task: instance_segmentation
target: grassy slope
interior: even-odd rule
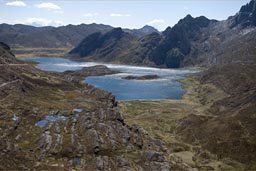
[[[216,68],[206,71],[201,75],[195,76],[191,76],[184,81],[184,87],[188,92],[181,100],[149,101],[120,102],[119,108],[124,117],[129,124],[137,124],[146,129],[152,135],[165,141],[169,149],[170,157],[173,161],[176,161],[176,171],[181,169],[178,163],[179,160],[183,160],[189,165],[200,170],[204,168],[213,168],[217,170],[232,170],[255,169],[255,165],[253,157],[255,152],[254,145],[255,141],[253,133],[255,129],[253,125],[255,116],[255,101],[249,98],[255,98],[255,76],[253,71],[255,67],[250,65],[242,66],[233,63],[233,65]],[[236,108],[230,104],[232,100],[236,101]],[[235,145],[240,142],[240,146]]]
[[[53,48],[38,48],[30,47],[32,48],[24,47],[17,47],[12,49],[13,52],[17,58],[32,57],[64,57],[72,47]]]
[[[114,96],[109,93],[86,84],[82,84],[76,81],[90,75],[101,75],[110,71],[108,68],[100,66],[80,70],[80,71],[64,73],[45,72],[34,68],[32,64],[27,64],[22,61],[18,61],[9,51],[5,50],[0,45],[0,170],[106,170],[153,170],[157,170],[162,167],[169,168],[169,162],[166,158],[165,148],[161,141],[153,139],[135,126],[130,126],[126,124],[121,116],[113,107],[115,104]],[[39,127],[35,124],[48,115],[58,115],[67,117],[65,121],[61,121],[49,122],[45,127]],[[78,113],[72,110],[76,108],[84,109]],[[14,116],[18,116],[18,120],[13,120]]]

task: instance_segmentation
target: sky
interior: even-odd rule
[[[210,19],[224,20],[238,12],[241,6],[249,2],[249,0],[157,0],[83,0],[51,0],[47,1],[33,0],[28,1],[26,0],[21,1],[19,0],[0,0],[0,23],[17,24],[24,24],[36,26],[59,26],[71,24],[77,25],[83,23],[88,24],[93,23],[110,25],[115,27],[130,28],[130,29],[143,27],[145,25],[150,25],[161,31],[163,31],[166,27],[175,25],[180,19],[184,18],[187,14],[191,14],[193,17],[204,16]]]

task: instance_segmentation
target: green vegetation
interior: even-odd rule
[[[17,58],[21,58],[42,57],[63,57],[67,54],[71,47],[55,48],[40,48],[34,47],[36,48],[20,47],[15,47],[17,48],[13,48],[12,52],[14,53]]]
[[[222,106],[216,104],[231,97],[229,94],[223,90],[223,87],[219,87],[212,83],[208,82],[201,82],[205,75],[196,75],[190,76],[185,80],[182,81],[187,92],[181,100],[146,101],[138,101],[120,102],[118,108],[128,124],[137,124],[146,130],[151,135],[162,140],[166,143],[168,150],[170,161],[176,161],[174,165],[174,169],[179,170],[183,168],[183,166],[179,165],[179,161],[183,161],[191,167],[199,170],[203,169],[228,170],[245,170],[256,166],[252,163],[248,165],[243,161],[236,159],[240,157],[235,155],[247,156],[250,152],[246,152],[246,146],[244,146],[244,151],[242,151],[238,154],[221,152],[216,149],[224,148],[229,149],[233,148],[212,143],[211,141],[215,141],[211,137],[221,137],[225,133],[229,126],[221,129],[222,133],[216,130],[223,118],[218,116],[216,109],[218,106],[220,111],[226,111],[228,107],[224,105]],[[233,137],[225,137],[231,141],[235,142],[235,136]],[[226,72],[221,74],[225,76]],[[250,115],[249,111],[245,112]],[[231,132],[235,130],[227,130]],[[224,156],[219,155],[224,153]],[[212,77],[205,78],[211,79]],[[204,123],[208,123],[205,126]],[[250,140],[249,136],[247,140]],[[217,127],[213,126],[216,124]]]

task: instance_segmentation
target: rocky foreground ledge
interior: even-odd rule
[[[171,170],[171,163],[168,158],[165,145],[163,141],[150,137],[146,131],[136,125],[127,125],[120,113],[115,109],[116,103],[114,96],[104,91],[95,88],[86,84],[82,84],[78,81],[80,76],[84,76],[85,72],[89,75],[95,75],[93,68],[85,69],[76,73],[72,72],[65,73],[65,77],[56,73],[40,71],[32,66],[19,61],[11,54],[9,49],[4,48],[0,46],[0,63],[1,61],[0,71],[0,170],[111,170]],[[107,69],[97,65],[98,71]],[[22,65],[10,65],[14,63]]]

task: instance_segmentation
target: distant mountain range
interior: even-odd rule
[[[25,47],[60,48],[66,47],[70,48],[75,46],[85,37],[96,32],[105,33],[113,29],[113,27],[108,25],[98,24],[93,23],[93,24],[68,25],[67,26],[55,27],[48,26],[46,27],[37,27],[19,24],[12,25],[6,24],[0,24],[0,40],[8,44],[13,47]],[[124,31],[137,36],[143,36],[150,33],[159,31],[150,26],[145,26],[140,29],[124,29]]]
[[[217,22],[214,20],[208,20],[207,18],[203,17],[194,18],[189,15],[183,19],[178,22],[173,28],[168,27],[165,31],[160,34],[156,32],[147,35],[142,37],[138,37],[133,35],[126,32],[120,28],[114,29],[104,34],[100,33],[96,33],[91,35],[87,37],[75,48],[69,54],[76,54],[80,57],[86,57],[83,59],[100,61],[109,62],[117,62],[134,64],[153,65],[162,66],[166,65],[168,67],[177,68],[181,66],[181,61],[184,57],[190,53],[191,49],[191,43],[199,33],[200,29],[207,27],[209,24]]]
[[[147,25],[140,29],[123,29],[101,24],[92,24],[70,25],[58,27],[36,27],[17,24],[17,25],[0,24],[0,40],[8,44],[12,47],[39,48],[65,48],[66,51],[70,50],[68,57],[87,61],[95,61],[115,63],[119,63],[174,68],[197,65],[212,65],[220,63],[241,62],[246,62],[255,61],[256,32],[255,28],[256,24],[256,12],[255,7],[256,1],[252,0],[251,2],[241,7],[240,11],[235,15],[223,21],[211,20],[203,16],[194,18],[189,14],[172,27],[168,27],[165,31],[161,32],[152,27]],[[23,53],[21,49],[18,53]]]
[[[105,25],[70,25],[56,28],[52,27],[37,27],[21,25],[0,25],[0,117],[0,170],[61,170],[65,169],[90,170],[208,170],[256,170],[256,114],[256,4],[256,0],[252,1],[242,7],[238,13],[223,21],[210,20],[203,16],[194,18],[189,15],[182,19],[173,27],[169,27],[160,33],[149,25],[137,30],[117,28]],[[161,101],[150,103],[144,102],[142,107],[138,101],[133,102],[136,108],[126,108],[124,113],[133,113],[129,122],[119,112],[121,108],[116,108],[117,104],[113,95],[80,81],[85,77],[113,73],[109,69],[103,66],[84,68],[79,71],[68,71],[61,73],[40,71],[31,64],[19,60],[13,55],[10,47],[1,41],[9,42],[11,46],[54,48],[59,47],[71,48],[67,57],[87,61],[97,61],[176,68],[185,66],[202,65],[210,67],[198,73],[188,76],[183,85],[189,91],[182,100],[167,105],[171,108],[166,108]],[[66,119],[51,122],[40,128],[36,124],[50,117],[62,117]],[[172,114],[178,113],[178,117],[167,118],[168,110]],[[154,122],[160,127],[151,126],[144,130],[144,124],[149,125]],[[141,118],[133,119],[135,115],[143,114]],[[146,118],[146,122],[140,122],[141,119]],[[130,124],[132,119],[137,124]],[[155,109],[159,104],[161,110]]]
[[[126,32],[120,28],[112,30],[107,33],[100,33],[91,35],[82,40],[80,44],[69,52],[74,57],[89,61],[97,61],[121,63],[141,65],[149,65],[161,67],[177,68],[181,67],[201,64],[206,65],[211,65],[219,63],[240,62],[246,62],[255,61],[256,43],[256,16],[255,7],[256,1],[252,0],[250,3],[243,6],[237,14],[223,21],[210,20],[203,16],[194,18],[190,15],[188,15],[182,19],[172,28],[169,27],[161,33],[154,32],[141,37],[137,37],[132,34]]]

